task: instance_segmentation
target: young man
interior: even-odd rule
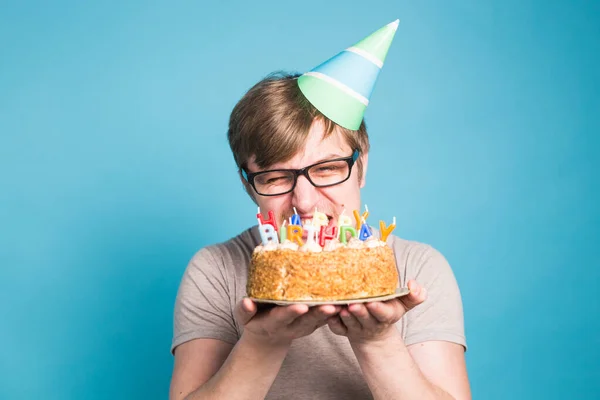
[[[183,277],[176,301],[173,345],[175,360],[170,399],[470,399],[470,392],[464,357],[465,342],[461,298],[455,278],[445,258],[432,247],[390,236],[388,242],[395,252],[401,285],[410,287],[410,294],[394,300],[344,306],[327,305],[309,308],[303,304],[258,311],[255,303],[244,297],[248,265],[253,249],[261,241],[255,225],[229,241],[202,249],[193,257]],[[369,142],[362,114],[364,107],[351,102],[358,98],[348,90],[340,90],[339,79],[332,83],[335,70],[321,68],[316,74],[272,76],[259,82],[241,99],[232,112],[228,134],[230,145],[244,185],[261,210],[273,210],[279,224],[296,210],[303,219],[311,217],[315,207],[335,219],[345,210],[361,210],[360,190],[365,184],[368,161]],[[327,161],[346,159],[348,168],[339,171],[338,179],[321,187],[316,173]],[[340,93],[351,95],[352,99],[340,100]],[[313,78],[330,85],[323,89]],[[358,111],[349,116],[345,114],[354,107]],[[392,23],[384,29],[397,28]],[[379,62],[386,57],[379,52]],[[327,69],[328,77],[319,75]]]

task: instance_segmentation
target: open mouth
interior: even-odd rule
[[[326,214],[328,221],[326,228],[326,232],[331,232],[332,227],[337,225],[336,219],[330,214]],[[312,224],[313,220],[313,214],[305,218],[301,216],[302,225],[305,227]],[[306,241],[308,234],[308,229],[303,229],[302,240]],[[315,230],[316,234],[315,235],[315,239],[317,239],[320,232],[321,227],[319,225],[319,228]]]

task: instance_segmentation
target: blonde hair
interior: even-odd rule
[[[298,74],[279,72],[271,74],[257,83],[241,98],[232,111],[229,122],[228,133],[228,140],[237,166],[240,171],[246,168],[248,160],[254,155],[254,162],[261,168],[267,168],[273,164],[289,160],[304,147],[312,123],[319,119],[325,126],[325,138],[337,129],[352,149],[358,149],[361,155],[368,153],[369,145],[367,130],[364,120],[357,131],[348,130],[336,124],[321,113],[304,97],[297,84]],[[360,181],[362,177],[362,158],[357,161]]]

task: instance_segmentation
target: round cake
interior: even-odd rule
[[[251,260],[247,285],[247,293],[249,297],[258,299],[292,301],[326,301],[359,299],[393,294],[398,286],[398,274],[392,249],[384,241],[371,236],[363,241],[353,236],[347,243],[342,243],[336,238],[327,242],[323,247],[314,241],[299,245],[286,239],[281,243],[270,242],[257,246],[254,250]]]

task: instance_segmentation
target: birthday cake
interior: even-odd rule
[[[378,239],[366,222],[368,211],[361,216],[354,210],[354,214],[360,230],[354,228],[349,217],[342,214],[337,225],[330,222],[324,214],[316,212],[312,220],[301,222],[299,218],[290,217],[290,224],[286,226],[287,220],[278,228],[271,210],[269,214],[269,220],[263,221],[259,210],[259,231],[263,242],[254,249],[250,263],[247,290],[248,296],[256,299],[294,301],[327,301],[359,299],[393,294],[398,286],[398,274],[392,249],[386,242],[386,238],[395,227],[395,221],[388,227],[380,220],[381,235]]]

